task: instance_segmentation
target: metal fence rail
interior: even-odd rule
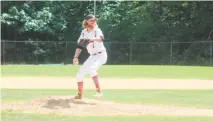
[[[136,64],[158,64],[158,65],[162,64],[195,65],[204,65],[213,66],[213,41],[198,41],[194,42],[104,42],[107,49],[108,55],[108,60],[107,64],[129,64],[133,65]],[[1,60],[2,64],[49,64],[54,63],[71,64],[72,60],[75,50],[76,42],[58,41],[9,41],[1,40]],[[80,56],[80,63],[83,63],[88,56],[88,54],[86,51],[82,51],[82,53]]]

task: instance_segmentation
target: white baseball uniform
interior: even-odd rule
[[[76,78],[78,82],[83,81],[84,76],[87,74],[88,74],[92,77],[97,75],[97,71],[101,66],[107,62],[107,54],[106,49],[103,43],[104,42],[100,42],[94,41],[95,42],[90,42],[88,46],[87,45],[87,50],[90,55],[86,61],[85,61],[80,69],[80,70],[77,74]],[[88,33],[87,29],[82,30],[81,34],[78,40],[78,44],[80,40],[80,39],[87,38],[92,38],[97,37],[104,36],[100,28],[97,27],[95,28],[89,32]]]

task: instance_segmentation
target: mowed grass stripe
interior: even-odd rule
[[[188,107],[205,108],[212,109],[213,107],[213,90],[103,90],[104,96],[102,100],[119,102],[123,103],[127,103],[148,104],[154,104],[158,105],[162,104],[164,105],[183,106]],[[76,94],[76,90],[58,89],[28,89],[30,90],[24,89],[2,89],[2,102],[14,101],[21,100],[31,100],[37,98],[52,96],[73,96]],[[94,98],[93,95],[95,94],[95,90],[84,90],[84,96],[87,98]]]
[[[213,119],[213,117],[206,117],[190,116],[186,117],[176,116],[156,116],[152,115],[136,116],[69,116],[54,114],[40,114],[28,113],[14,112],[2,111],[1,114],[2,121],[212,121]]]
[[[98,70],[98,72],[101,77],[109,77],[114,78],[112,77],[131,78],[162,78],[181,79],[204,79],[213,80],[213,67],[188,66],[178,66],[150,65],[131,65],[133,66],[127,65],[105,65],[100,68],[102,69]],[[1,68],[1,73],[2,77],[15,76],[68,76],[75,77],[76,74],[79,69],[80,65],[79,66],[65,65],[2,65]]]

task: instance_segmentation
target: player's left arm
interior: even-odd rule
[[[99,27],[96,32],[96,37],[90,39],[90,41],[92,41],[103,42],[104,41],[104,37],[103,33]]]

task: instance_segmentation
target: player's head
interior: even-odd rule
[[[90,14],[86,16],[83,22],[83,27],[86,28],[93,28],[97,26],[97,21],[96,17],[92,14]]]

